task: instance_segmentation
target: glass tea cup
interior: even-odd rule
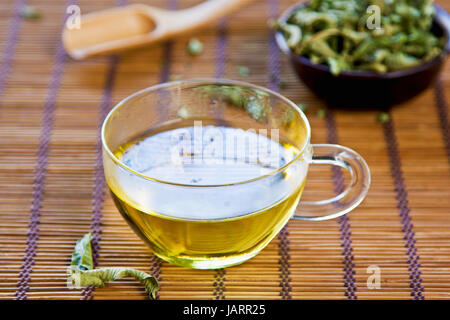
[[[117,208],[132,228],[148,245],[157,256],[169,262],[188,267],[200,269],[222,268],[242,263],[259,253],[275,236],[291,218],[295,219],[320,221],[340,217],[353,209],[364,199],[370,184],[370,171],[364,159],[354,151],[343,146],[327,144],[310,144],[310,126],[305,115],[294,103],[277,93],[262,87],[238,81],[211,79],[195,79],[161,84],[140,91],[123,100],[114,107],[105,119],[102,129],[103,161],[106,180]],[[344,191],[332,198],[313,202],[302,201],[301,206],[297,208],[306,180],[309,164],[326,164],[343,168],[349,172],[350,181]]]

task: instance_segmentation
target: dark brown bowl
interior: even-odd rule
[[[300,79],[314,92],[331,106],[351,108],[386,108],[392,105],[404,102],[416,96],[430,86],[438,76],[450,51],[450,15],[442,8],[435,6],[436,12],[432,28],[432,32],[439,37],[443,36],[446,40],[446,46],[442,53],[433,59],[418,66],[399,71],[390,72],[382,74],[371,71],[344,71],[336,76],[331,73],[328,66],[313,63],[308,59],[292,52],[288,46],[282,33],[278,31],[275,36],[279,48],[290,57],[292,64]],[[294,11],[306,4],[302,3],[289,8],[280,16],[280,21],[286,21]]]

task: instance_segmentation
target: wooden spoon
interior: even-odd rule
[[[222,17],[255,0],[209,0],[191,8],[175,11],[171,11],[141,4],[131,5],[109,9],[82,15],[80,29],[65,27],[62,36],[63,43],[67,53],[74,59],[83,59],[92,56],[124,50],[154,43],[177,35],[186,33],[212,22],[218,21]]]

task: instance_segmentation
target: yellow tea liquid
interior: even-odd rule
[[[308,161],[298,160],[282,171],[269,175],[289,162],[298,154],[298,149],[285,141],[276,142],[260,134],[229,127],[209,126],[202,127],[200,133],[197,127],[161,128],[120,146],[114,154],[125,165],[144,176],[139,176],[117,166],[105,167],[105,170],[117,170],[117,172],[107,174],[109,187],[115,202],[121,213],[130,225],[151,248],[154,253],[166,261],[193,268],[220,268],[240,263],[257,254],[277,234],[294,212],[304,187]],[[263,179],[255,179],[265,175]]]

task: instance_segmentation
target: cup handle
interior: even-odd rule
[[[317,144],[312,145],[313,151],[313,156],[310,164],[327,164],[333,166],[333,178],[335,185],[336,196],[329,199],[309,202],[305,201],[301,201],[296,213],[291,217],[294,219],[316,221],[329,220],[343,215],[349,212],[359,205],[365,197],[368,191],[370,184],[370,171],[368,166],[364,159],[357,153],[349,148],[338,145],[330,144]],[[342,167],[349,172],[351,178],[349,184],[345,187],[341,170]]]

